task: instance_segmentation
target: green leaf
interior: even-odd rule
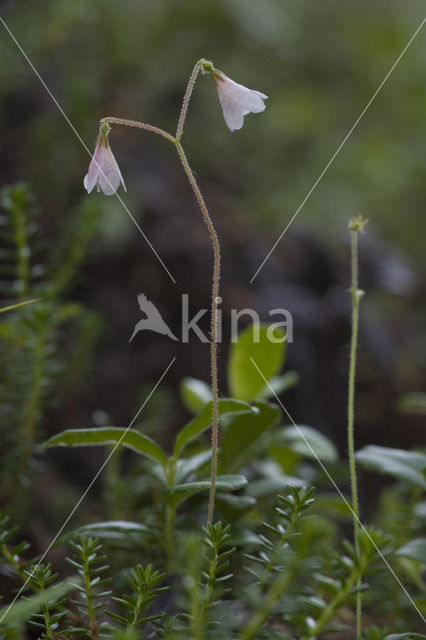
[[[210,386],[204,382],[193,378],[188,377],[183,379],[180,385],[180,392],[182,400],[185,406],[191,413],[196,414],[202,410],[206,404],[212,400],[212,394]]]
[[[398,556],[406,557],[422,564],[426,564],[426,538],[423,537],[412,540],[400,548],[394,554]]]
[[[98,428],[66,430],[52,437],[45,443],[44,447],[63,446],[97,446],[110,445],[119,443],[124,446],[140,454],[145,455],[158,461],[161,465],[166,466],[168,461],[167,456],[161,448],[155,441],[135,430],[118,427],[103,427]]]
[[[27,620],[32,614],[36,613],[41,609],[43,605],[47,605],[51,601],[60,599],[62,596],[76,588],[76,584],[80,584],[80,578],[76,576],[51,587],[40,593],[35,594],[31,596],[19,599],[10,607],[7,605],[0,610],[0,618],[1,622],[0,627],[4,624],[8,624],[17,622],[21,623]]]
[[[297,467],[300,462],[300,455],[292,451],[287,447],[280,446],[273,443],[268,447],[268,453],[271,457],[277,461],[281,468],[282,472],[286,475],[290,475],[294,473]]]
[[[396,478],[402,480],[426,490],[426,480],[424,475],[426,468],[426,453],[414,452],[399,449],[389,448],[372,445],[368,445],[356,453],[356,459],[359,464],[368,470],[391,475]]]
[[[204,408],[201,413],[189,422],[179,433],[176,437],[173,454],[177,458],[189,441],[196,437],[211,426],[212,422],[212,404],[210,401]],[[218,403],[219,415],[220,418],[231,414],[246,413],[250,413],[254,410],[245,402],[232,399],[220,399]]]
[[[134,533],[138,534],[145,533],[150,530],[144,524],[128,521],[118,521],[105,521],[88,524],[80,527],[72,532],[73,536],[83,535],[90,536],[97,536],[102,533],[119,532],[127,535]]]
[[[422,502],[417,503],[414,508],[414,514],[416,517],[422,521],[426,522],[426,501],[422,501]]]
[[[253,507],[256,503],[256,499],[250,496],[244,495],[242,494],[234,495],[231,493],[224,493],[218,492],[216,498],[217,498],[217,502],[223,504],[224,503],[229,506],[234,510],[240,511],[244,511]]]
[[[276,431],[273,435],[274,443],[285,447],[305,458],[314,459],[318,459],[322,462],[332,463],[338,461],[338,452],[335,446],[330,439],[315,429],[311,427],[303,425],[298,425],[298,427],[292,426],[288,426]]]
[[[400,412],[405,413],[422,414],[426,414],[426,393],[417,392],[413,392],[403,396],[398,400],[397,407]]]
[[[264,402],[259,402],[252,404],[258,411],[249,415],[239,415],[232,417],[229,424],[226,429],[222,439],[220,457],[220,467],[223,472],[231,472],[236,470],[255,456],[259,451],[258,441],[264,432],[278,424],[281,414],[279,408],[274,405]]]
[[[218,492],[216,495],[216,503],[219,510],[224,517],[226,522],[232,522],[242,517],[246,512],[254,507],[258,501],[253,497],[242,494],[237,494]]]
[[[203,480],[177,485],[170,489],[166,497],[167,501],[175,505],[178,504],[190,496],[201,491],[209,491],[211,486],[211,478]],[[219,491],[234,491],[244,488],[248,483],[246,478],[241,475],[218,475],[216,481],[216,489]]]
[[[273,476],[262,478],[257,480],[251,481],[246,491],[247,494],[255,498],[260,498],[272,495],[276,495],[281,492],[288,489],[290,487],[305,487],[307,483],[306,481],[296,477],[288,476],[277,473]]]
[[[269,386],[265,386],[261,392],[257,395],[257,399],[269,399],[281,394],[293,388],[298,384],[300,379],[299,375],[296,371],[290,370],[281,375],[272,377],[269,381]]]
[[[297,477],[281,473],[279,465],[272,461],[268,460],[257,464],[257,470],[263,475],[259,479],[251,480],[244,494],[257,498],[262,498],[271,495],[275,495],[289,489],[289,487],[306,487],[307,483],[306,479],[302,479]]]
[[[196,471],[202,467],[211,459],[212,453],[210,449],[208,449],[187,458],[181,459],[178,460],[177,470],[176,477],[176,482],[179,483],[183,482],[188,477]]]
[[[350,502],[342,500],[342,498],[334,492],[330,493],[325,492],[321,492],[316,494],[315,501],[315,508],[336,521],[337,518],[349,519],[353,518]]]
[[[232,344],[228,365],[228,384],[232,396],[244,400],[251,400],[257,397],[267,386],[262,376],[256,368],[253,361],[268,381],[283,368],[286,346],[285,342],[273,342],[268,338],[271,328],[263,324],[257,327],[250,326],[239,334],[237,343]],[[281,329],[275,329],[273,335],[278,339],[283,339],[285,335]]]
[[[81,526],[62,535],[58,541],[59,545],[82,536],[92,537],[106,540],[121,548],[126,548],[138,547],[144,544],[144,536],[152,532],[146,525],[129,521],[103,521]]]
[[[402,633],[386,635],[383,639],[384,640],[426,640],[426,635],[414,632],[404,632],[406,633]]]

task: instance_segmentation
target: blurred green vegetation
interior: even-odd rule
[[[70,120],[69,124],[4,26],[0,25],[0,186],[27,182],[37,204],[38,241],[44,242],[31,269],[41,263],[62,290],[71,274],[58,268],[65,253],[57,238],[73,243],[74,218],[85,202],[99,211],[96,233],[86,247],[91,260],[84,262],[78,237],[76,254],[69,254],[74,277],[64,296],[103,316],[106,327],[90,381],[70,373],[71,391],[54,400],[57,408],[44,432],[52,434],[64,426],[88,426],[103,410],[105,419],[122,425],[136,411],[169,361],[169,345],[152,336],[125,350],[135,313],[134,297],[141,288],[155,299],[165,316],[178,323],[179,293],[190,290],[198,309],[209,304],[210,252],[203,228],[191,224],[197,213],[174,149],[156,136],[114,126],[110,139],[129,191],[121,197],[167,263],[179,270],[179,286],[174,288],[117,199],[85,193],[82,182],[90,159],[82,141],[93,151],[99,118],[109,115],[140,119],[174,132],[187,79],[197,58],[208,57],[234,80],[270,95],[264,114],[247,116],[243,130],[231,133],[225,125],[211,78],[201,76],[192,96],[183,143],[206,197],[224,246],[223,296],[235,305],[264,309],[272,300],[264,289],[253,299],[249,278],[294,214],[423,19],[424,5],[420,0],[388,0],[351,2],[294,0],[223,0],[212,3],[198,0],[168,1],[12,0],[2,4],[0,14]],[[418,390],[425,365],[422,346],[424,260],[426,159],[425,32],[421,31],[291,226],[291,231],[317,240],[332,275],[321,274],[321,256],[310,263],[315,247],[286,235],[272,275],[265,268],[255,285],[291,286],[274,294],[273,304],[288,305],[316,355],[305,360],[306,338],[299,334],[288,354],[301,379],[300,396],[295,399],[295,417],[338,437],[345,414],[347,337],[337,315],[348,311],[349,299],[343,289],[349,281],[347,220],[360,212],[371,221],[360,250],[367,246],[367,260],[361,255],[361,285],[368,292],[363,308],[367,317],[360,356],[358,401],[361,443],[374,442],[374,432],[406,439],[399,416],[387,414],[399,392]],[[178,364],[160,393],[168,394],[185,375],[208,379],[208,354],[199,347],[178,350]],[[178,399],[171,394],[146,408],[152,431],[172,432],[180,422]],[[307,287],[301,304],[322,298],[309,327],[304,324],[291,291],[292,282]],[[402,266],[383,265],[379,252],[388,246],[402,252]],[[66,352],[69,372],[83,359],[85,343]],[[332,318],[321,334],[312,336],[312,325],[330,312]],[[398,268],[409,286],[391,282]],[[99,326],[85,328],[97,345]],[[418,440],[416,423],[412,420],[408,440]],[[380,268],[387,273],[373,280]],[[22,317],[36,313],[30,307]],[[219,362],[226,362],[226,348]],[[40,288],[27,294],[41,295]]]
[[[95,140],[98,118],[109,114],[145,120],[174,131],[184,85],[194,63],[201,55],[210,58],[233,79],[270,95],[263,117],[248,116],[243,132],[232,134],[225,128],[214,90],[208,78],[198,83],[190,109],[185,145],[198,172],[212,181],[241,212],[241,219],[270,229],[272,240],[284,228],[421,21],[425,10],[422,0],[388,0],[351,2],[294,0],[223,0],[212,3],[203,1],[128,0],[120,3],[110,0],[46,0],[5,3],[1,14],[90,150]],[[369,217],[384,238],[396,243],[418,261],[422,259],[426,228],[424,180],[425,172],[426,99],[424,78],[425,34],[420,33],[295,221],[294,226],[314,228],[331,244],[340,238],[348,217],[358,211]],[[2,64],[0,70],[0,147],[2,175],[8,180],[28,180],[50,211],[49,220],[53,228],[61,224],[69,205],[80,196],[87,159],[85,150],[4,28],[1,33]],[[126,200],[131,210],[137,207],[155,167],[143,176],[144,157],[151,152],[173,155],[160,140],[151,140],[144,134],[114,130],[112,141],[128,185]],[[126,234],[135,232],[124,213],[117,222]],[[118,202],[114,202],[114,213],[121,213]]]

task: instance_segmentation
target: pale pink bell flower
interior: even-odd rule
[[[225,121],[229,129],[232,131],[240,129],[243,125],[244,116],[250,113],[258,113],[264,111],[265,107],[264,101],[268,96],[258,91],[249,89],[246,87],[233,81],[222,72],[215,69],[211,74],[216,84],[219,98],[222,108]]]
[[[91,160],[88,171],[84,179],[84,186],[89,194],[96,185],[98,193],[101,190],[104,194],[110,196],[115,194],[121,184],[125,192],[126,188],[120,170],[109,145],[108,138],[109,129],[108,125],[103,124],[98,135],[95,151]]]

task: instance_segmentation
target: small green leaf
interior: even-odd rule
[[[201,413],[189,422],[179,433],[176,438],[173,454],[177,458],[188,443],[188,442],[199,435],[211,426],[212,422],[212,404],[210,401],[204,408]],[[254,410],[245,402],[232,399],[220,399],[218,403],[219,413],[219,417],[221,418],[227,415],[241,413],[250,413]]]
[[[286,447],[292,451],[305,458],[314,459],[318,459],[322,462],[332,463],[338,461],[338,452],[335,446],[330,439],[315,429],[311,427],[303,425],[298,425],[297,428],[294,426],[288,426],[276,431],[273,437],[275,443]]]
[[[269,399],[281,394],[295,387],[299,382],[300,378],[297,372],[290,370],[281,375],[272,377],[269,381],[269,385],[265,386],[257,396],[257,399]]]
[[[417,503],[414,508],[414,515],[419,519],[422,521],[426,522],[426,501],[422,501],[422,502]]]
[[[334,492],[330,493],[324,492],[316,493],[315,503],[316,509],[319,509],[321,513],[324,513],[335,521],[338,518],[350,519],[353,517],[351,507],[348,501],[342,500],[342,498]]]
[[[408,451],[399,449],[389,448],[372,445],[368,445],[356,453],[356,459],[359,464],[365,468],[371,471],[388,474],[396,478],[407,482],[426,490],[426,480],[424,475],[426,468],[426,453]]]
[[[168,461],[166,454],[156,442],[147,436],[135,430],[116,427],[104,427],[100,428],[80,429],[66,430],[52,437],[45,443],[44,447],[63,446],[93,446],[110,445],[119,443],[124,446],[140,454],[145,455],[158,461],[161,465],[166,466]]]
[[[216,483],[216,489],[224,491],[232,491],[244,488],[247,484],[247,480],[243,475],[231,474],[226,474],[217,476]],[[169,493],[186,493],[187,491],[194,492],[205,490],[209,490],[211,483],[210,479],[203,480],[177,485],[170,489]]]
[[[242,494],[237,494],[218,492],[216,495],[216,505],[227,522],[232,522],[242,517],[245,513],[256,505],[256,498]]]
[[[208,449],[187,458],[181,459],[178,460],[177,470],[176,477],[176,483],[182,483],[188,477],[207,463],[211,459],[212,453],[210,449]]]
[[[202,410],[206,404],[212,400],[212,394],[210,386],[204,382],[193,378],[188,377],[183,379],[180,385],[180,392],[182,400],[185,406],[191,413],[196,414]]]
[[[170,489],[166,497],[168,502],[176,505],[178,504],[190,496],[201,491],[209,491],[211,486],[211,480],[208,479],[177,485]],[[246,478],[241,475],[218,475],[216,481],[216,489],[219,491],[235,491],[243,488],[248,484]]]
[[[236,470],[255,456],[259,451],[258,441],[264,432],[278,424],[281,414],[279,408],[274,405],[264,402],[259,402],[252,404],[258,411],[249,415],[238,415],[231,418],[230,423],[227,427],[222,439],[220,457],[220,464],[222,472],[231,472]]]
[[[284,339],[285,335],[282,329],[275,329],[273,334],[277,340],[284,340],[280,342],[274,342],[270,340],[271,327],[263,324],[257,327],[250,326],[239,334],[237,343],[232,344],[228,365],[228,384],[232,396],[244,400],[252,400],[261,394],[267,385],[252,361],[253,360],[263,375],[268,381],[279,372],[283,365],[285,356],[286,344]]]
[[[426,564],[426,538],[423,537],[412,540],[400,548],[394,554],[398,556],[406,557],[422,564]]]
[[[290,475],[294,473],[297,467],[300,462],[300,455],[291,450],[285,446],[280,446],[273,443],[268,447],[268,452],[271,457],[277,461],[281,468],[282,472],[286,475]]]
[[[73,536],[83,535],[90,536],[97,536],[101,533],[118,532],[125,534],[129,534],[134,533],[139,534],[147,532],[148,528],[144,524],[128,521],[106,521],[91,523],[80,527],[72,532]]]
[[[231,493],[225,493],[217,492],[217,503],[225,503],[233,509],[239,511],[244,511],[253,507],[256,503],[256,499],[252,497],[246,495],[240,494],[234,495]]]
[[[397,405],[398,410],[403,413],[422,414],[426,414],[426,393],[417,392],[413,392],[405,395],[399,398]]]
[[[272,495],[276,495],[281,492],[288,489],[290,487],[303,487],[307,485],[306,481],[296,477],[288,476],[277,473],[272,476],[262,478],[257,480],[251,481],[246,491],[247,494],[255,498],[260,498]]]
[[[402,633],[386,635],[383,639],[384,640],[426,640],[426,635],[414,632],[404,632],[406,633]]]

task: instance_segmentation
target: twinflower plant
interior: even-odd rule
[[[121,125],[145,130],[159,135],[175,145],[186,175],[193,190],[212,243],[214,258],[212,281],[211,322],[211,341],[210,345],[212,402],[212,446],[211,479],[208,509],[208,523],[212,522],[213,518],[216,486],[219,428],[219,416],[217,366],[217,326],[220,267],[220,247],[219,240],[202,194],[181,143],[183,135],[185,122],[191,95],[200,72],[211,76],[216,85],[226,124],[231,131],[241,129],[246,114],[262,112],[265,108],[264,100],[268,97],[259,91],[249,89],[233,81],[221,71],[215,68],[212,62],[205,59],[201,59],[195,64],[187,85],[175,136],[150,124],[112,116],[105,117],[100,122],[100,129],[94,154],[83,183],[89,194],[95,187],[106,195],[113,195],[121,185],[125,189],[124,182],[119,168],[110,148],[108,136],[112,125]]]

